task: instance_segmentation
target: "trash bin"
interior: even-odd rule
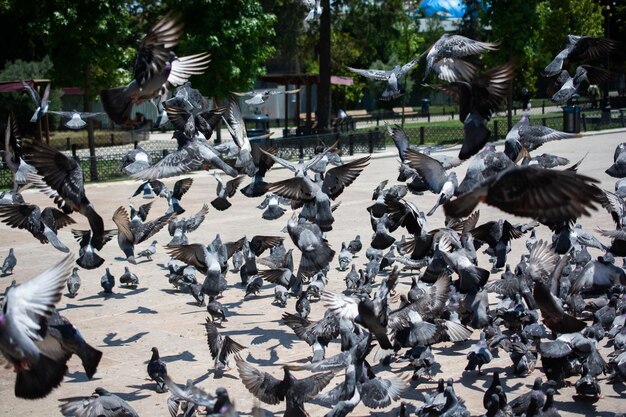
[[[563,131],[567,133],[580,133],[581,127],[581,108],[578,106],[564,106],[563,109]]]
[[[425,116],[423,117],[429,116],[430,113],[429,108],[430,100],[428,99],[421,99],[421,116]]]

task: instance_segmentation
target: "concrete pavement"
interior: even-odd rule
[[[239,380],[234,363],[221,379],[215,377],[203,327],[207,309],[195,305],[191,296],[176,292],[168,282],[162,266],[169,260],[162,246],[171,239],[164,229],[156,235],[159,245],[154,261],[129,266],[140,278],[138,290],[121,289],[117,281],[113,296],[107,298],[101,294],[100,279],[106,266],[118,278],[128,264],[120,258],[122,254],[114,238],[100,253],[107,260],[102,267],[93,271],[79,270],[83,285],[75,299],[64,297],[57,306],[80,330],[87,341],[103,351],[104,355],[94,379],[88,382],[77,357],[69,362],[69,372],[63,384],[44,399],[36,401],[17,400],[13,395],[14,373],[10,370],[0,368],[0,416],[59,415],[58,407],[62,398],[90,395],[96,387],[102,386],[126,399],[143,416],[167,416],[166,400],[170,394],[155,394],[154,383],[146,380],[146,366],[152,346],[157,346],[167,363],[169,376],[183,384],[187,378],[196,379],[201,387],[213,393],[218,386],[225,386],[241,412],[249,413],[255,401]],[[255,366],[280,378],[283,374],[278,364],[308,359],[311,355],[311,349],[280,322],[281,313],[295,310],[295,299],[290,299],[285,309],[272,305],[273,287],[265,285],[260,296],[243,299],[245,291],[238,284],[239,274],[227,273],[229,287],[220,301],[229,309],[231,315],[220,331],[248,347],[242,356]],[[366,206],[371,204],[372,189],[386,178],[394,185],[397,174],[397,160],[390,150],[373,158],[362,174],[338,199],[343,203],[335,213],[335,229],[327,235],[331,246],[338,251],[343,243],[361,234],[366,248],[372,233]],[[534,373],[525,378],[513,378],[509,372],[511,361],[505,352],[483,368],[484,374],[464,373],[465,356],[470,346],[479,339],[475,331],[471,341],[455,345],[439,344],[433,349],[442,366],[441,377],[455,379],[455,392],[464,399],[473,416],[483,414],[482,397],[491,380],[491,371],[498,370],[507,372],[506,383],[509,400],[528,390],[535,376],[543,376],[539,362]],[[294,247],[288,236],[280,231],[285,225],[290,212],[280,219],[272,222],[261,219],[261,210],[255,208],[263,199],[249,199],[237,192],[228,211],[218,212],[211,207],[207,218],[198,231],[189,235],[190,243],[209,243],[219,232],[224,242],[261,234],[285,236],[288,249]],[[621,131],[547,144],[538,151],[558,154],[576,162],[586,155],[578,172],[599,179],[603,188],[613,190],[615,181],[603,172],[611,164],[614,148],[626,138]],[[0,223],[0,258],[6,256],[9,247],[14,247],[18,262],[13,275],[0,279],[0,293],[15,279],[19,283],[34,276],[65,256],[49,245],[42,245],[25,231],[11,229]],[[573,388],[562,388],[555,400],[563,415],[609,415],[623,408],[622,386],[609,386],[602,381],[603,396],[596,404],[576,402],[572,399]],[[87,194],[105,221],[106,228],[116,227],[110,218],[118,206],[127,204],[138,184],[135,180],[87,185]],[[216,182],[208,172],[191,173],[194,183],[180,204],[188,210],[183,216],[194,213],[215,196]],[[610,215],[603,210],[579,221],[586,230],[614,227]],[[434,389],[436,382],[412,383],[403,395],[403,400],[419,405],[422,391]],[[383,410],[373,411],[359,405],[351,415],[396,416],[399,405],[398,401]],[[343,272],[338,272],[336,258],[331,264],[329,290],[344,291]],[[485,205],[479,205],[482,222],[503,216],[515,222],[528,220],[511,217]],[[43,206],[52,205],[52,201],[37,191],[29,190],[24,193],[25,201]],[[435,195],[406,197],[426,212],[435,202]],[[524,238],[515,242],[508,260],[514,265],[525,248]],[[78,247],[68,228],[60,230],[59,237],[76,254]],[[292,174],[285,169],[274,169],[268,175],[269,182],[287,178]],[[428,221],[430,229],[443,226],[444,217],[439,209]],[[329,409],[316,404],[306,404],[311,417],[324,415]],[[167,205],[163,199],[156,199],[149,220],[166,210]],[[320,319],[324,312],[322,303],[312,303],[311,319]],[[393,363],[393,374],[410,374],[411,370],[400,363]],[[401,278],[399,292],[408,291],[410,274]],[[363,251],[353,260],[359,268],[367,261]],[[262,405],[280,415],[285,409],[284,403],[276,406]],[[88,225],[82,216],[73,215],[79,229]],[[328,357],[339,351],[339,343],[333,343],[327,352]],[[549,238],[549,231],[544,226],[538,233],[539,238]],[[606,340],[600,343],[605,360],[612,348],[605,348]],[[326,390],[343,380],[341,371]],[[488,265],[487,257],[480,254],[479,265]],[[455,169],[464,173],[467,163]],[[168,186],[173,186],[174,178],[165,180]],[[309,372],[298,372],[297,377],[308,376]],[[134,199],[134,204],[142,204],[146,200]],[[387,368],[380,375],[391,375]]]

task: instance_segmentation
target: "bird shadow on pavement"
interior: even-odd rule
[[[117,336],[117,332],[113,332],[107,334],[103,340],[104,345],[99,345],[101,346],[116,347],[123,346],[136,341],[140,339],[144,336],[150,332],[140,332],[125,339],[115,339]]]
[[[144,288],[134,289],[130,291],[123,293],[118,292],[110,293],[100,292],[97,294],[80,299],[79,301],[84,301],[96,299],[124,299],[127,297],[136,295],[144,292],[148,290],[145,286]]]
[[[269,348],[270,352],[270,358],[268,359],[258,359],[254,357],[249,353],[248,354],[246,358],[246,361],[250,363],[262,366],[267,366],[275,364],[278,360],[279,359],[277,354],[276,349],[279,345],[274,346]]]
[[[136,392],[126,393],[114,393],[125,401],[129,402],[136,401],[146,398],[150,397],[150,394],[146,394],[140,395],[137,392],[141,390],[137,390]],[[144,386],[153,387],[153,384],[146,383],[146,384],[141,385]]]
[[[69,383],[86,382],[90,380],[88,378],[84,371],[80,370],[82,371],[77,371],[70,373],[66,373],[65,377],[70,379],[68,379],[64,380],[65,383]],[[101,378],[96,377],[92,377],[92,381],[96,380],[100,380]]]
[[[168,363],[178,361],[193,362],[197,361],[194,354],[186,350],[182,352],[177,355],[173,355],[163,356],[161,358],[162,361]]]
[[[588,416],[592,415],[596,417],[612,417],[616,415],[614,412],[602,411],[597,411],[594,403],[583,401],[567,401],[567,396],[562,396],[559,398],[555,396],[555,402],[558,409],[560,413],[568,415],[575,415],[575,414]]]
[[[158,311],[150,309],[150,308],[140,306],[136,308],[137,309],[127,311],[126,313],[149,314],[158,314]]]
[[[133,389],[135,393],[136,392],[145,390],[150,391],[155,391],[156,383],[152,381],[150,381],[140,385],[128,385],[127,388]]]
[[[60,311],[71,310],[81,308],[92,308],[101,307],[104,305],[102,304],[85,304],[81,305],[73,304],[66,304],[66,306],[61,308],[57,308],[57,311],[62,312]]]
[[[251,342],[252,345],[259,345],[273,340],[276,341],[280,341],[283,346],[289,350],[292,346],[294,340],[297,340],[297,337],[288,333],[284,330],[274,329],[263,329],[258,326],[251,329],[240,330],[229,332],[229,336],[238,335],[256,335]]]
[[[222,304],[227,308],[230,309],[234,309],[239,307],[245,302],[250,302],[254,300],[258,300],[262,299],[273,298],[274,294],[273,293],[269,294],[270,293],[262,295],[250,296],[241,299],[240,301]]]
[[[441,346],[442,347],[433,347],[433,353],[435,353],[435,356],[441,355],[444,356],[461,356],[466,357],[467,353],[462,351],[468,348],[476,342],[470,340],[459,342],[455,343],[453,348]]]

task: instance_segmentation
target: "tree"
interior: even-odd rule
[[[179,56],[207,51],[211,53],[211,63],[203,76],[194,76],[192,84],[207,96],[223,99],[231,95],[231,91],[246,90],[253,86],[257,78],[265,73],[264,63],[275,53],[275,49],[271,44],[274,40],[274,30],[275,16],[264,11],[259,0],[170,0],[165,2],[168,8],[180,12],[185,23],[184,34],[176,51]]]

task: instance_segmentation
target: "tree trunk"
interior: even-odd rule
[[[90,181],[98,181],[98,173],[96,155],[93,122],[93,118],[86,119],[87,125],[88,142],[90,158]],[[91,64],[87,63],[84,67],[84,84],[83,107],[83,112],[93,112],[92,106],[91,87]]]
[[[320,20],[319,55],[320,78],[318,88],[317,118],[318,124],[318,129],[323,130],[329,129],[331,118],[331,86],[330,82],[331,74],[331,23],[330,0],[322,0],[323,11]]]

